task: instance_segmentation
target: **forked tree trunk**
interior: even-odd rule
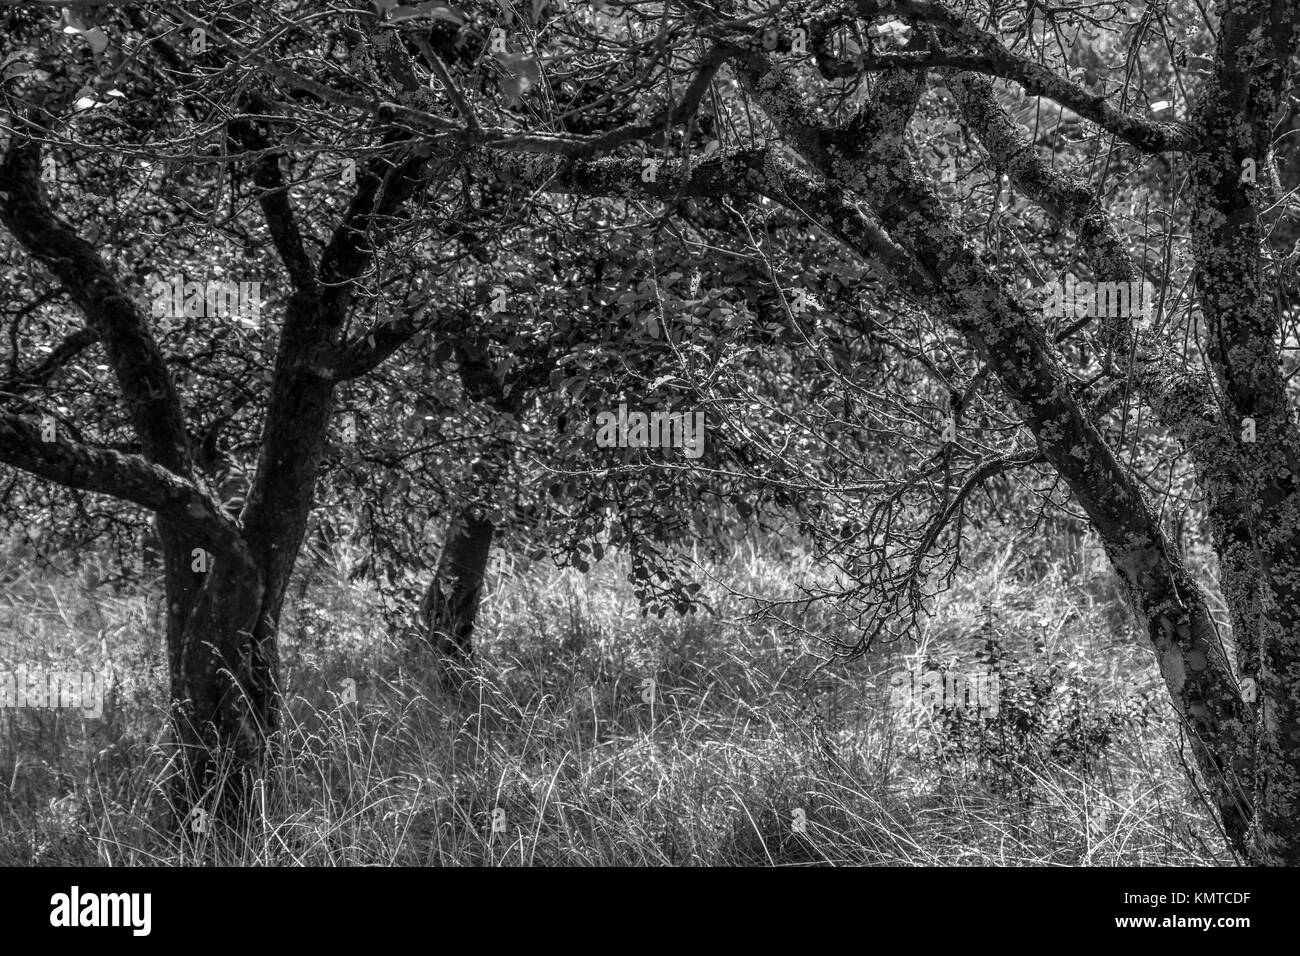
[[[466,668],[472,663],[474,655],[472,639],[495,528],[491,521],[476,514],[473,506],[465,506],[457,513],[450,526],[437,569],[424,598],[421,609],[422,638],[438,656],[441,677],[445,685],[458,689],[464,682]]]
[[[144,315],[92,247],[53,212],[40,182],[40,140],[16,136],[0,161],[0,221],[32,257],[51,271],[86,316],[89,340],[102,343],[141,446],[139,456],[124,456],[55,436],[53,442],[20,416],[0,415],[0,459],[65,485],[110,494],[149,509],[158,515],[154,545],[161,553],[165,584],[169,678],[181,758],[172,793],[174,809],[187,821],[194,805],[219,818],[244,818],[263,780],[277,722],[277,628],[288,584],[312,508],[337,382],[366,374],[414,334],[418,310],[412,309],[405,323],[379,330],[362,345],[346,342],[346,321],[353,304],[355,280],[371,271],[379,222],[386,222],[425,185],[429,151],[413,150],[395,166],[368,164],[339,224],[316,264],[303,246],[276,156],[253,126],[232,123],[232,130],[263,157],[252,165],[258,199],[293,287],[280,331],[258,461],[240,520],[234,522],[196,480],[195,460],[181,398]],[[41,123],[53,118],[38,110]]]

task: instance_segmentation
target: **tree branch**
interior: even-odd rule
[[[921,54],[866,54],[849,69],[818,55],[819,67],[825,75],[837,77],[861,72],[903,68],[953,67],[1015,81],[1031,94],[1047,97],[1086,118],[1147,154],[1194,149],[1198,140],[1191,123],[1163,123],[1140,118],[1114,108],[1106,100],[1047,68],[1005,48],[997,37],[985,31],[960,14],[932,0],[853,0],[851,7],[862,20],[895,15],[935,25],[974,52],[937,52]]]
[[[221,512],[217,504],[191,482],[158,465],[152,464],[139,457],[90,446],[59,436],[50,442],[42,441],[40,425],[27,418],[10,413],[0,413],[0,461],[69,487],[112,496],[141,506],[169,519],[178,531],[193,537],[195,542],[222,551],[244,547],[238,526]]]
[[[26,390],[46,385],[58,371],[67,365],[86,348],[98,340],[99,336],[93,329],[82,328],[66,336],[42,361],[6,380],[0,380],[0,395],[15,395]]]
[[[250,119],[242,117],[230,122],[230,134],[244,150],[259,154],[252,164],[253,181],[258,190],[257,198],[277,252],[295,289],[309,295],[318,294],[319,285],[313,264],[305,249],[280,166],[278,155],[271,151],[271,143],[263,133]]]
[[[161,353],[136,305],[119,285],[93,247],[56,216],[43,197],[39,177],[39,143],[15,136],[9,151],[0,164],[0,220],[26,251],[59,279],[103,344],[147,459],[188,478],[192,467],[189,445],[178,395]]]

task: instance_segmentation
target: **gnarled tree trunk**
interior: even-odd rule
[[[256,474],[239,521],[232,519],[200,482],[184,410],[165,358],[144,315],[94,248],[54,212],[39,180],[41,142],[16,136],[0,164],[0,220],[29,255],[53,274],[86,317],[88,327],[60,347],[62,356],[97,341],[104,350],[141,448],[139,455],[126,455],[59,435],[50,440],[30,417],[0,412],[0,460],[69,487],[110,494],[156,513],[156,540],[162,554],[171,699],[182,760],[172,788],[173,809],[184,822],[196,806],[212,817],[238,823],[249,818],[257,788],[270,779],[265,766],[276,728],[279,690],[276,634],[289,580],[311,513],[337,382],[366,374],[415,333],[422,310],[417,302],[402,319],[349,342],[344,328],[354,297],[353,282],[372,267],[377,221],[386,221],[423,185],[428,154],[409,153],[397,166],[379,159],[358,173],[357,191],[317,264],[306,253],[274,151],[249,123],[235,123],[231,132],[257,154],[253,178],[270,233],[293,287],[281,328]],[[33,109],[34,119],[48,125],[53,118]]]
[[[245,548],[209,554],[206,571],[195,573],[188,553],[178,563],[169,557],[166,568],[167,589],[192,595],[187,612],[171,606],[167,620],[177,741],[184,751],[183,771],[173,782],[173,807],[182,819],[200,810],[216,819],[239,826],[253,810],[252,799],[258,781],[265,778],[268,739],[276,727],[277,692],[274,638],[258,626],[264,592],[262,577]],[[191,579],[204,578],[196,589]]]

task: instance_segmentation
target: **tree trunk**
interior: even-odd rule
[[[1277,344],[1286,335],[1279,325],[1274,288],[1261,256],[1269,234],[1263,217],[1273,200],[1240,174],[1243,162],[1265,162],[1274,144],[1290,78],[1289,60],[1295,56],[1296,20],[1293,6],[1251,0],[1245,3],[1220,5],[1222,20],[1216,39],[1215,70],[1191,118],[1202,137],[1188,164],[1190,194],[1196,214],[1191,219],[1191,243],[1199,303],[1203,309],[1204,350],[1219,379],[1223,406],[1236,431],[1248,419],[1256,435],[1237,442],[1238,479],[1233,485],[1251,535],[1262,593],[1245,610],[1259,613],[1260,626],[1244,637],[1243,670],[1255,680],[1255,805],[1253,862],[1272,865],[1300,864],[1300,630],[1300,437]]]
[[[178,552],[165,537],[168,646],[177,741],[186,755],[172,789],[173,808],[182,822],[201,812],[227,825],[240,826],[255,809],[251,799],[266,771],[267,739],[277,726],[277,663],[273,636],[259,624],[265,591],[262,577],[246,550],[205,555],[206,570],[194,571],[193,549]]]
[[[920,93],[916,76],[886,75],[871,107],[856,119],[851,136],[830,133],[810,118],[783,108],[790,99],[789,77],[773,74],[767,61],[756,54],[744,80],[786,136],[822,175],[847,182],[878,211],[882,226],[923,266],[911,279],[914,293],[937,314],[945,314],[990,367],[1020,409],[1043,454],[1069,486],[1099,535],[1153,646],[1174,707],[1194,740],[1193,754],[1234,848],[1247,851],[1247,826],[1254,810],[1249,778],[1253,761],[1250,715],[1219,644],[1201,588],[1188,576],[1134,475],[1124,467],[1089,420],[1042,329],[1013,297],[1000,288],[959,228],[901,151],[899,131]],[[852,246],[872,248],[848,218],[833,210],[822,226]]]
[[[154,518],[143,536],[141,548],[141,568],[145,574],[161,571],[164,559],[162,542],[156,520]]]
[[[87,318],[87,332],[65,343],[69,356],[92,341],[101,342],[140,444],[140,455],[127,456],[56,436],[52,442],[19,415],[0,415],[0,459],[66,485],[112,495],[158,514],[151,547],[161,552],[165,583],[169,678],[182,760],[172,788],[173,806],[185,820],[195,806],[216,817],[243,816],[266,773],[266,759],[277,723],[277,628],[285,594],[311,511],[337,382],[370,371],[415,333],[419,307],[412,307],[406,319],[353,343],[345,338],[357,279],[371,271],[375,249],[396,211],[424,187],[429,151],[413,150],[395,166],[375,160],[358,177],[357,191],[316,264],[308,257],[275,153],[267,148],[253,166],[253,182],[273,241],[293,287],[280,332],[256,471],[239,521],[232,520],[199,482],[181,397],[145,315],[90,244],[54,214],[40,181],[41,140],[15,135],[0,162],[0,220],[31,257],[49,269]],[[247,123],[231,125],[237,137],[250,136],[253,153],[268,143]],[[51,114],[34,112],[40,123],[53,123]]]
[[[495,528],[487,516],[509,471],[513,441],[508,432],[494,435],[470,469],[481,496],[462,502],[449,527],[438,566],[421,605],[421,642],[436,652],[441,680],[446,687],[458,692],[463,686],[474,657],[472,638]],[[527,400],[528,388],[516,379],[507,387],[497,376],[480,342],[461,337],[453,342],[461,382],[467,395],[513,420],[519,416]]]
[[[428,588],[421,609],[422,638],[438,655],[443,683],[457,689],[463,685],[466,669],[474,659],[472,637],[495,527],[489,519],[475,515],[474,506],[464,506],[451,523],[435,575]]]

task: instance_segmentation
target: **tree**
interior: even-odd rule
[[[867,541],[865,564],[890,615],[917,610],[908,596],[975,489],[1008,470],[1045,464],[1101,539],[1152,647],[1228,840],[1259,863],[1300,862],[1300,606],[1293,591],[1300,551],[1295,514],[1300,443],[1282,363],[1295,313],[1275,242],[1293,228],[1281,170],[1291,175],[1296,53],[1294,11],[1252,0],[1218,3],[1207,17],[1193,3],[1099,17],[1088,6],[1009,12],[915,0],[859,0],[846,4],[634,4],[604,8],[535,6],[522,18],[448,6],[377,4],[378,16],[332,11],[307,24],[307,6],[219,18],[161,3],[157,22],[204,35],[209,58],[178,72],[177,101],[208,104],[193,131],[221,130],[239,149],[211,154],[244,163],[289,283],[253,488],[238,522],[223,514],[196,483],[184,418],[165,363],[138,312],[88,243],[55,217],[39,191],[40,140],[59,128],[59,111],[23,98],[0,178],[0,218],[19,244],[63,283],[107,353],[142,449],[132,457],[66,439],[42,444],[36,423],[15,413],[0,418],[3,461],[61,483],[122,496],[158,512],[168,564],[177,696],[219,730],[205,744],[236,742],[249,757],[273,722],[274,626],[306,521],[338,377],[366,372],[410,340],[420,321],[414,308],[367,339],[344,334],[354,304],[401,271],[395,238],[434,235],[450,250],[442,276],[473,280],[482,243],[462,196],[495,181],[520,209],[548,192],[658,208],[663,221],[742,210],[746,223],[777,205],[831,239],[915,315],[917,346],[893,339],[889,348],[950,390],[945,445],[923,495],[895,478],[879,511],[918,526],[905,548]],[[1127,423],[1136,401],[1189,461],[1230,614],[1231,643],[1221,637],[1202,582],[1186,565],[1144,480],[1155,440]],[[308,255],[280,158],[325,147],[357,153],[357,189],[318,257]],[[1110,202],[1139,192],[1110,178],[1111,169],[1129,172],[1168,202],[1160,254],[1134,260]],[[956,114],[996,175],[976,192],[953,183],[960,142],[934,133],[937,113]],[[1091,271],[1083,309],[1043,316],[1041,265]],[[199,541],[217,560],[200,584],[171,571]],[[1120,283],[1148,281],[1161,290],[1151,310],[1119,297]],[[1160,333],[1175,311],[1191,317],[1185,348]],[[1034,96],[1029,125],[1054,115],[1052,133],[1026,135],[1022,95]],[[1157,112],[1181,105],[1185,119],[1167,122],[1138,115],[1138,101]],[[1187,174],[1185,185],[1142,172],[1152,162]],[[167,47],[151,21],[137,17],[125,27]],[[1171,250],[1181,221],[1192,230],[1184,262]],[[238,709],[223,692],[238,683],[254,706]],[[926,166],[931,141],[947,147],[940,170]],[[1026,256],[1012,215],[1019,215],[1038,257]],[[879,308],[853,314],[867,338]],[[20,76],[17,85],[45,91],[45,80]],[[1058,229],[1072,231],[1079,255],[1061,243]],[[215,658],[194,651],[208,641],[221,650]],[[1020,434],[996,427],[1010,413]],[[977,406],[989,424],[962,417]],[[1086,180],[1067,168],[1090,162]]]
[[[266,741],[277,725],[276,629],[291,572],[306,526],[338,382],[366,373],[418,330],[422,307],[411,304],[397,323],[354,339],[346,332],[359,278],[371,269],[395,211],[428,188],[429,154],[409,149],[394,162],[383,159],[358,167],[355,187],[320,254],[310,255],[277,158],[266,150],[265,132],[251,119],[232,118],[222,124],[232,141],[252,153],[244,188],[257,203],[291,289],[280,301],[283,310],[253,479],[238,520],[224,510],[207,488],[196,459],[194,438],[174,378],[144,311],[96,248],[57,213],[41,176],[50,140],[60,140],[96,96],[29,66],[16,75],[29,96],[9,95],[9,107],[23,123],[7,125],[9,139],[0,171],[0,219],[23,253],[52,273],[86,319],[87,334],[102,347],[140,448],[132,455],[47,432],[29,417],[8,412],[0,422],[3,460],[47,479],[124,499],[157,513],[165,567],[168,641],[172,690],[188,773],[182,778],[178,805],[207,796],[217,769],[230,760],[244,783],[231,789],[223,808],[238,811],[266,756]],[[165,91],[166,67],[182,57],[146,25],[136,38],[157,55],[151,78]],[[40,26],[30,11],[10,13],[18,37]],[[185,315],[193,303],[203,315],[204,292],[185,289]],[[132,28],[115,22],[125,37]],[[77,353],[64,347],[64,362]],[[35,56],[30,46],[17,55]]]
[[[1043,456],[1068,487],[1100,537],[1146,629],[1176,710],[1194,740],[1197,761],[1232,843],[1265,863],[1296,860],[1297,748],[1289,741],[1296,725],[1297,646],[1290,625],[1294,602],[1287,583],[1296,554],[1287,509],[1294,500],[1290,463],[1297,435],[1279,366],[1281,324],[1262,277],[1270,274],[1263,225],[1270,183],[1253,172],[1272,167],[1275,125],[1283,113],[1294,64],[1294,26],[1291,14],[1257,5],[1221,5],[1203,35],[1214,44],[1213,69],[1203,79],[1187,121],[1169,124],[1134,116],[1062,74],[1010,48],[963,13],[935,4],[861,2],[847,8],[777,14],[770,32],[755,37],[752,20],[710,23],[717,45],[705,56],[728,61],[784,146],[797,152],[800,164],[788,163],[774,149],[726,150],[712,161],[660,169],[651,190],[636,184],[637,162],[533,164],[531,183],[622,195],[767,197],[798,209],[861,256],[930,314],[943,317],[999,382]],[[1144,155],[1183,154],[1189,165],[1198,306],[1207,327],[1206,365],[1176,353],[1118,309],[1104,309],[1097,329],[1110,377],[1123,383],[1102,396],[1090,395],[1013,286],[981,259],[907,149],[904,136],[932,70],[950,83],[965,120],[1009,181],[1068,228],[1075,228],[1097,282],[1128,282],[1137,275],[1111,219],[1084,183],[1055,169],[1024,142],[986,77],[1009,79],[1029,93],[1053,99]],[[1145,402],[1193,462],[1224,580],[1243,677],[1254,688],[1243,693],[1209,611],[1202,586],[1188,572],[1132,466],[1121,459],[1102,433],[1102,417],[1129,387]],[[792,57],[795,37],[804,40],[828,80],[881,72],[868,98],[840,124],[801,92],[810,72]],[[907,51],[843,55],[842,31],[887,14],[914,25]],[[1041,58],[1057,23],[1012,24]]]

